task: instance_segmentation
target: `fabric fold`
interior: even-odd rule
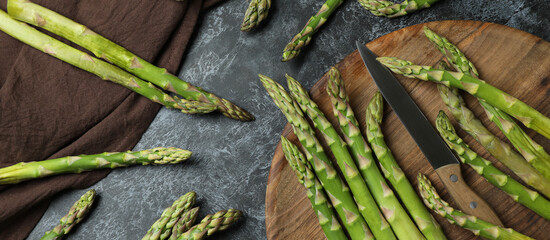
[[[30,47],[0,31],[0,153],[0,168],[20,162],[35,161],[72,155],[101,153],[107,151],[125,151],[133,148],[154,118],[161,106],[119,85],[104,81],[92,74],[72,66]],[[35,0],[34,2],[48,8],[87,26],[91,29],[149,61],[176,74],[201,12],[223,0],[190,0],[179,2],[172,0],[151,1],[147,0],[75,0],[71,1],[55,0]],[[64,190],[89,187],[106,176],[110,170],[99,170],[85,173],[61,175],[0,187],[0,239],[24,239],[40,219],[52,198]],[[6,11],[7,0],[0,0],[0,9]]]

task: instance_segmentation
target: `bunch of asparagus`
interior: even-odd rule
[[[529,137],[514,120],[512,116],[522,123],[527,127],[532,128],[548,138],[550,131],[550,119],[526,104],[480,79],[476,68],[457,47],[428,28],[424,28],[425,35],[440,51],[446,58],[447,62],[441,62],[438,68],[414,65],[410,62],[394,58],[382,57],[378,60],[396,73],[412,78],[437,82],[440,95],[452,114],[457,120],[461,128],[474,137],[492,155],[506,166],[528,185],[539,192],[531,190],[493,166],[491,162],[483,158],[473,151],[469,147],[456,133],[454,127],[445,113],[441,111],[436,120],[436,127],[447,144],[459,157],[462,162],[469,165],[488,181],[508,194],[515,201],[525,206],[546,219],[550,219],[550,201],[543,196],[550,197],[550,179],[548,175],[550,168],[549,154],[538,144]],[[531,239],[509,229],[504,230],[454,210],[439,198],[425,177],[419,175],[420,189],[424,198],[425,204],[454,223],[471,230],[475,233],[491,239]],[[492,134],[481,122],[466,105],[459,93],[459,88],[475,96],[486,112],[489,119],[493,121],[509,140],[519,153],[515,152],[509,145]],[[453,72],[450,68],[454,68],[458,72]]]
[[[150,228],[141,240],[161,240],[165,239],[176,240],[199,240],[211,235],[218,231],[224,230],[228,228],[242,216],[242,212],[234,209],[219,211],[213,214],[208,215],[202,219],[200,223],[194,224],[198,215],[199,207],[194,207],[196,196],[196,192],[189,192],[179,198],[169,207],[162,212],[161,216]]]
[[[121,46],[94,32],[85,26],[75,22],[55,12],[26,0],[8,0],[8,14],[0,10],[0,30],[17,39],[39,50],[68,63],[98,76],[105,80],[112,81],[140,94],[168,108],[174,108],[189,114],[200,114],[207,113],[217,110],[223,113],[227,117],[243,121],[249,121],[255,118],[245,110],[224,99],[182,80],[177,77],[137,56]],[[53,38],[22,22],[37,26],[69,40],[93,53],[96,58]],[[164,90],[177,94],[179,97],[168,94]]]
[[[302,48],[309,44],[313,36],[329,18],[332,14],[343,2],[343,0],[326,0],[316,14],[311,17],[299,33],[295,35],[285,47],[283,51],[282,61],[288,61],[298,56]],[[424,8],[427,8],[439,0],[405,0],[401,3],[395,3],[385,0],[358,0],[361,6],[377,16],[384,16],[390,18],[402,16]],[[251,0],[244,17],[241,27],[241,31],[250,31],[259,25],[261,21],[267,18],[268,12],[271,5],[271,0]]]
[[[333,107],[333,113],[338,120],[342,135],[338,133],[298,81],[287,75],[290,94],[279,84],[266,76],[260,75],[260,79],[268,93],[286,117],[301,144],[304,154],[286,138],[281,139],[283,150],[290,166],[294,169],[300,181],[308,190],[308,196],[317,215],[321,226],[327,239],[338,239],[345,232],[353,239],[375,238],[380,239],[446,239],[440,227],[430,214],[393,158],[383,139],[383,135],[379,126],[381,119],[381,96],[377,95],[369,105],[367,133],[368,139],[380,163],[383,174],[378,168],[370,147],[362,136],[348,99],[341,76],[336,68],[332,68],[329,74],[330,78],[327,88]],[[340,176],[318,140],[305,115],[312,121],[314,126],[321,134],[331,151],[342,174]],[[406,206],[401,206],[400,199],[404,202]]]

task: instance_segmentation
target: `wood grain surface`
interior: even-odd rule
[[[444,57],[423,35],[422,27],[427,26],[457,45],[476,66],[482,79],[520,99],[550,117],[550,99],[548,95],[550,79],[550,43],[528,33],[502,25],[472,21],[453,21],[433,22],[411,26],[391,33],[374,40],[366,45],[378,56],[392,56],[408,60],[421,65],[434,65]],[[266,230],[268,239],[324,239],[324,235],[308,200],[305,189],[299,184],[294,173],[285,160],[279,143],[274,153],[266,191]],[[462,173],[467,183],[494,208],[505,226],[537,239],[550,239],[550,221],[544,219],[530,210],[515,202],[506,194],[486,181],[468,166],[462,165]],[[427,175],[443,198],[455,206],[433,169],[391,109],[386,104],[384,119],[382,127],[388,144],[410,181],[416,186],[416,177],[419,172]],[[350,99],[350,103],[364,132],[365,108],[367,103],[377,89],[361,60],[356,50],[335,66],[341,71]],[[410,79],[398,76],[399,80],[434,126],[436,115],[440,109],[447,110],[439,95],[434,83]],[[327,74],[325,74],[309,92],[332,123],[336,124],[326,91]],[[475,235],[450,223],[432,212],[441,225],[449,239],[476,239]],[[493,133],[504,139],[497,127],[488,120],[480,106],[473,97],[463,94],[472,110]],[[459,134],[477,152],[494,163],[499,168],[519,180],[516,176],[490,156],[484,149],[462,130],[458,130]],[[550,151],[550,141],[528,129],[527,133],[546,149]],[[295,143],[299,143],[287,124],[282,134]]]

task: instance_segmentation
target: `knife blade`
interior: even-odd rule
[[[497,225],[504,226],[492,208],[467,185],[462,177],[460,166],[460,162],[448,147],[413,100],[399,82],[387,68],[377,61],[376,56],[363,44],[356,42],[358,50],[367,69],[383,96],[405,127],[419,147],[440,178],[453,199],[460,209],[465,212]]]

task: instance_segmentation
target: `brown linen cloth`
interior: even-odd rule
[[[5,167],[19,162],[40,160],[71,155],[100,153],[106,151],[125,151],[133,148],[149,125],[161,106],[119,85],[105,81],[94,75],[79,69],[23,44],[0,31],[0,167]],[[188,0],[181,2],[168,0],[34,0],[38,4],[44,6],[87,26],[93,30],[121,45],[143,58],[176,73],[201,11],[223,0]],[[47,208],[53,196],[66,189],[87,188],[106,176],[111,170],[99,170],[80,174],[70,174],[29,181],[13,185],[0,186],[0,239],[23,239],[30,233]],[[0,0],[0,9],[6,11],[7,0]],[[74,46],[68,40],[61,40]]]

